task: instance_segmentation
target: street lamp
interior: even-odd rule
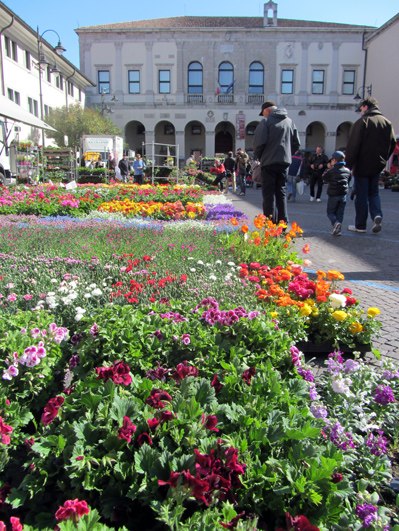
[[[112,114],[113,110],[110,104],[114,104],[119,101],[117,97],[114,94],[108,103],[105,100],[105,96],[109,94],[108,93],[103,91],[100,93],[101,97],[101,105],[100,112],[103,118],[105,114]]]
[[[372,84],[368,85],[369,86],[364,85],[358,88],[356,94],[353,99],[358,101],[362,99],[364,99],[366,91],[367,93],[367,95],[370,96],[372,95]],[[361,96],[360,94],[361,92]]]
[[[43,37],[46,33],[51,32],[56,34],[58,38],[58,43],[53,49],[57,56],[62,56],[66,49],[62,46],[60,38],[58,32],[52,29],[48,29],[44,31],[40,34],[38,26],[37,29],[37,47],[38,59],[39,81],[39,94],[40,116],[41,120],[44,121],[44,107],[43,103],[42,80],[42,65],[49,66],[51,73],[59,72],[56,63],[52,64],[46,59],[43,48]],[[42,129],[42,139],[41,158],[42,166],[44,163],[44,151],[45,135],[43,127]]]

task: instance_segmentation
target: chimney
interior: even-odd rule
[[[272,1],[270,1],[264,4],[264,27],[277,27],[277,3]]]

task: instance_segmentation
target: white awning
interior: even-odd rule
[[[53,131],[57,131],[55,129],[37,117],[21,108],[20,106],[6,97],[0,94],[0,117],[8,118],[14,121],[19,122],[39,128]]]

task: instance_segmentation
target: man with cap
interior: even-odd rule
[[[259,115],[264,117],[256,128],[254,136],[254,155],[260,162],[262,169],[262,182],[263,212],[266,217],[270,218],[276,223],[283,221],[287,222],[286,186],[288,169],[292,161],[292,156],[300,147],[298,132],[292,120],[288,118],[286,109],[277,107],[273,101],[264,101]]]
[[[327,205],[327,214],[332,226],[332,235],[337,236],[341,236],[341,229],[347,200],[348,184],[351,173],[349,169],[345,165],[345,154],[341,151],[336,151],[332,154],[331,161],[329,164],[330,168],[323,174],[323,181],[328,184],[327,193],[328,198]]]
[[[358,109],[363,115],[352,125],[346,149],[346,161],[354,176],[356,193],[355,198],[355,224],[348,227],[350,231],[362,233],[366,232],[368,213],[373,221],[372,232],[376,233],[380,232],[383,218],[379,193],[379,177],[394,149],[396,144],[396,140],[392,124],[388,119],[384,117],[379,109],[377,100],[372,97],[368,97],[359,102]]]

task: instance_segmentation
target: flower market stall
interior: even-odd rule
[[[2,384],[0,388],[0,529],[187,530],[380,530],[397,529],[398,510],[393,479],[397,467],[399,368],[393,361],[381,360],[371,366],[357,351],[365,344],[379,357],[372,343],[379,326],[377,306],[363,310],[339,271],[330,270],[306,273],[307,246],[299,256],[292,244],[303,236],[297,223],[275,225],[261,215],[249,221],[224,196],[193,186],[84,185],[73,191],[48,185],[0,190],[0,343]],[[305,342],[330,341],[331,351],[325,355],[323,371],[316,372],[300,348]]]

